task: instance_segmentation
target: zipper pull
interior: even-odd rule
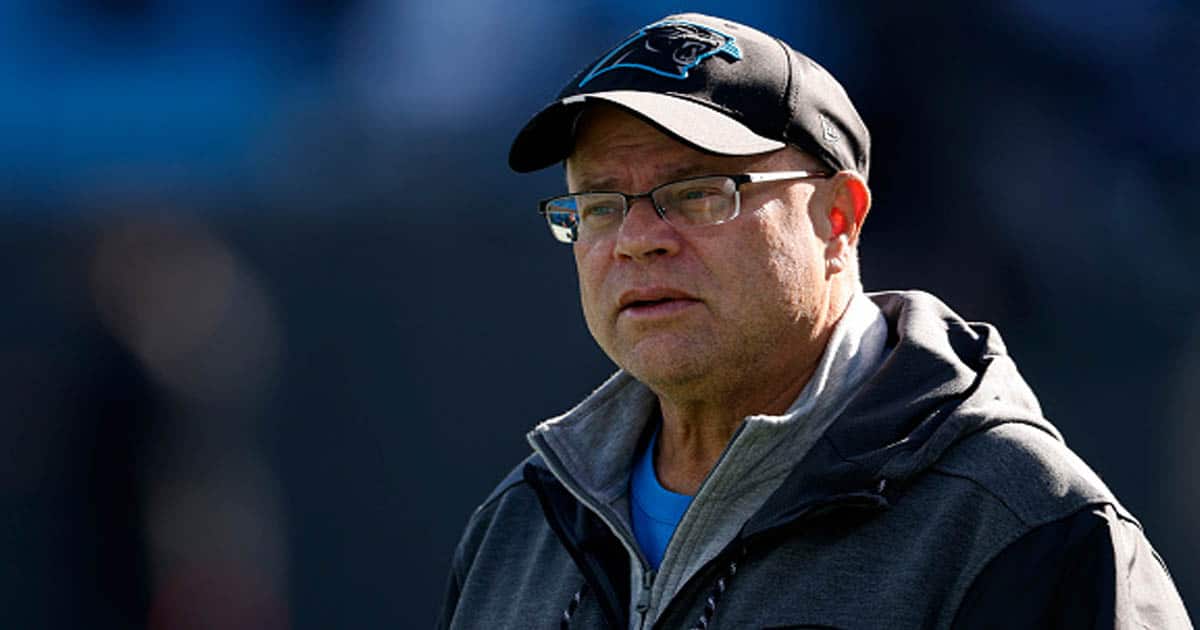
[[[646,616],[650,606],[650,598],[655,572],[653,569],[647,569],[643,574],[643,578],[640,592],[638,596],[635,609],[641,617],[641,621],[639,622],[639,626],[644,626]]]

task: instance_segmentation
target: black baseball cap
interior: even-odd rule
[[[517,172],[532,172],[565,160],[574,148],[574,126],[587,103],[606,102],[632,112],[686,144],[710,153],[734,156],[757,155],[792,145],[813,155],[837,170],[854,170],[866,178],[869,170],[869,133],[842,86],[826,70],[779,39],[738,23],[705,15],[690,13],[669,16],[634,32],[574,77],[552,102],[533,117],[518,134],[510,149],[509,164]]]

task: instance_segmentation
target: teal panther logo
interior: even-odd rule
[[[656,23],[645,27],[623,42],[598,62],[578,83],[580,88],[599,75],[620,68],[638,69],[669,78],[686,79],[689,71],[711,56],[723,54],[735,62],[743,58],[734,37],[713,28],[690,22],[670,20]]]

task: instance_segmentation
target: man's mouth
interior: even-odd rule
[[[647,300],[639,300],[629,304],[624,308],[637,308],[662,304],[675,301],[675,298],[659,298],[661,299]]]
[[[662,315],[669,315],[700,301],[685,292],[672,289],[652,288],[629,291],[621,295],[619,302],[618,313],[623,314],[643,316]]]

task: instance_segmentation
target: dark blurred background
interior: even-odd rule
[[[534,200],[561,189],[561,173],[511,174],[504,160],[513,133],[581,66],[643,24],[683,7],[723,15],[778,34],[831,69],[844,83],[874,134],[874,200],[862,248],[866,287],[930,289],[967,317],[995,322],[1054,423],[1142,521],[1194,614],[1200,604],[1200,563],[1194,547],[1200,520],[1200,435],[1193,424],[1200,401],[1200,186],[1200,8],[1188,2],[959,2],[717,3],[498,1],[14,0],[0,3],[0,269],[10,300],[0,323],[0,604],[6,628],[422,628],[433,624],[451,550],[470,511],[528,449],[522,435],[539,420],[568,408],[613,370],[581,324],[570,250],[554,242],[534,212]]]

